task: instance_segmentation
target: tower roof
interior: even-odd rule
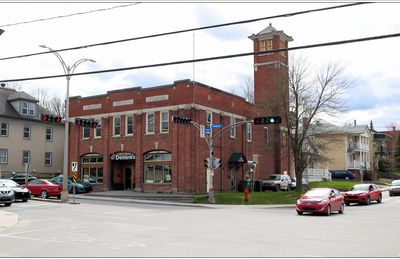
[[[264,29],[258,33],[256,34],[252,34],[252,35],[248,37],[253,40],[256,39],[266,39],[271,38],[276,35],[280,36],[282,39],[289,42],[289,41],[293,41],[293,39],[292,37],[285,34],[282,30],[280,31],[276,30],[272,25],[270,22],[269,26]]]

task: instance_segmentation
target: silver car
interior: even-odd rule
[[[389,196],[391,196],[400,195],[400,180],[393,180],[389,188]]]
[[[291,179],[289,175],[273,175],[269,176],[269,179],[263,181],[262,184],[262,189],[263,191],[268,190],[278,191],[281,190],[289,191],[292,183]]]
[[[4,204],[6,206],[10,206],[15,200],[15,195],[13,190],[5,186],[0,186],[0,204]]]

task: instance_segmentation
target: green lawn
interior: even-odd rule
[[[216,204],[235,205],[261,205],[268,204],[266,205],[283,204],[295,204],[297,199],[302,195],[296,191],[284,192],[283,191],[277,192],[267,191],[265,192],[250,192],[248,202],[244,202],[244,196],[243,192],[216,192],[215,195]],[[341,191],[345,191],[350,190],[352,186],[359,182],[353,181],[327,181],[325,182],[310,182],[309,185],[310,188],[317,188],[326,187],[335,188]],[[207,194],[199,194],[195,196],[194,203],[201,203],[208,204]]]

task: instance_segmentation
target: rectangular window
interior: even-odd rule
[[[0,164],[7,164],[8,160],[8,151],[9,150],[5,149],[0,148]]]
[[[145,165],[144,168],[144,182],[147,183],[161,184],[162,183],[171,183],[172,181],[172,174],[171,170],[170,165]]]
[[[207,135],[211,135],[212,129],[211,124],[212,126],[212,112],[208,111],[206,111],[206,117],[205,128],[208,129],[209,129],[209,133],[206,132]]]
[[[53,139],[53,129],[49,127],[47,127],[46,130],[46,135],[45,140],[49,142],[51,142]]]
[[[52,164],[52,153],[50,152],[45,152],[45,166],[51,166]]]
[[[268,127],[264,127],[264,144],[267,144],[268,146],[269,142],[269,136]]]
[[[34,110],[35,112],[35,104],[33,103],[28,103],[28,113],[30,116],[34,116],[35,115]]]
[[[265,45],[266,47],[266,42],[262,40],[259,42],[260,47],[259,45],[259,51],[265,51],[266,49]]]
[[[23,115],[27,115],[28,113],[28,103],[27,102],[23,102],[22,105],[22,113]]]
[[[246,136],[247,142],[252,142],[252,125],[251,123],[247,123],[246,126]]]
[[[2,122],[0,126],[1,127],[0,130],[0,136],[4,136],[4,137],[8,136],[8,123],[6,123]]]
[[[30,159],[31,153],[30,151],[24,150],[23,153],[22,163],[24,164],[26,163],[30,163]]]
[[[117,116],[113,118],[113,136],[120,136],[120,131],[121,123],[120,118],[121,117]]]
[[[160,114],[160,132],[163,133],[168,133],[169,131],[169,112],[167,111],[161,111]]]
[[[154,113],[147,113],[146,116],[146,134],[154,134],[155,130],[154,128],[155,126],[154,122],[155,124],[154,117],[155,117]]]
[[[126,122],[125,135],[133,135],[133,130],[134,124],[133,119],[133,115],[127,115],[126,118]]]
[[[82,128],[83,134],[83,139],[89,139],[90,137],[90,128],[88,127],[84,127]]]
[[[272,50],[273,45],[272,44],[272,39],[268,39],[270,40],[266,40],[266,48],[267,52],[268,50]]]
[[[94,138],[100,138],[101,136],[101,119],[97,119],[99,120],[96,120],[97,124],[96,128],[94,130]]]
[[[234,117],[230,117],[230,137],[232,138],[236,138],[236,127],[235,122],[236,124],[236,119]]]
[[[31,139],[31,125],[27,124],[25,126],[24,124],[23,138],[26,139]]]

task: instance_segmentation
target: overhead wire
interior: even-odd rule
[[[0,25],[0,27],[6,27],[19,25],[45,21],[63,18],[65,18],[78,15],[89,14],[97,12],[106,11],[107,11],[118,8],[122,8],[134,5],[140,4],[142,2],[137,2],[135,3],[127,4],[123,5],[115,6],[107,8],[104,8],[93,10],[83,12],[79,12],[65,15],[61,15],[52,17],[36,19],[28,21],[19,22],[15,23]]]
[[[59,52],[75,50],[86,48],[94,47],[131,41],[151,38],[164,36],[182,33],[216,28],[234,25],[249,23],[270,19],[279,18],[289,17],[316,12],[324,11],[360,5],[374,3],[372,2],[360,2],[356,3],[353,3],[335,6],[313,9],[283,14],[259,18],[244,20],[233,22],[219,24],[194,28],[179,30],[168,32],[149,35],[136,37],[117,40],[111,41],[80,46],[72,47],[61,49],[56,49],[53,51]],[[18,58],[22,58],[51,53],[51,51],[44,51],[40,52],[15,56],[0,58],[0,61]]]
[[[284,51],[289,51],[312,48],[323,47],[361,42],[375,40],[385,39],[389,38],[400,37],[400,33],[394,33],[396,34],[391,34],[368,37],[346,40],[337,41],[306,45],[294,47],[271,50],[266,51],[252,52],[220,56],[187,60],[178,61],[145,65],[112,69],[84,72],[69,74],[69,76],[78,76],[95,74],[116,72],[121,71],[141,69],[148,68],[166,66],[183,64],[188,63],[209,61],[223,59],[235,58],[253,55],[267,54],[272,53]],[[22,78],[16,79],[0,80],[0,82],[12,82],[32,80],[48,79],[53,78],[65,77],[67,75],[63,74],[62,75],[42,76],[38,77]]]

